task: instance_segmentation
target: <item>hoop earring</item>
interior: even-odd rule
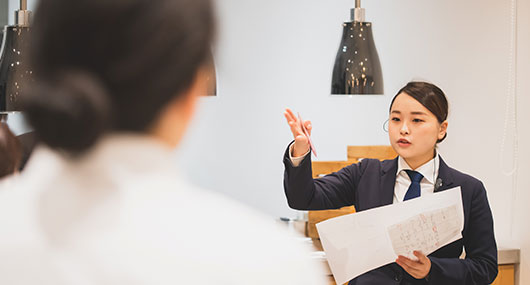
[[[389,119],[388,119],[383,123],[383,127],[382,125],[384,131],[388,133],[388,127]]]

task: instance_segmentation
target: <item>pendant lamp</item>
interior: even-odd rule
[[[342,39],[337,53],[332,75],[331,95],[373,95],[377,94],[382,95],[384,92],[384,86],[381,66],[375,45],[372,32],[372,23],[365,21],[365,10],[360,7],[360,0],[356,0],[355,8],[351,10],[351,22],[344,22],[343,29]]]
[[[31,12],[27,10],[27,0],[20,0],[20,10],[15,11],[15,24],[10,26],[4,26],[3,37],[0,48],[0,114],[6,114],[20,111],[19,96],[22,88],[31,81],[33,76],[31,70],[26,63],[27,58],[24,53],[27,49],[30,32],[30,20]]]
[[[217,83],[216,68],[212,52],[210,52],[210,53],[207,60],[206,66],[207,70],[206,85],[207,85],[206,96],[217,96]]]

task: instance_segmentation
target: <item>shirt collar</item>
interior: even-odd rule
[[[415,170],[423,175],[423,176],[429,183],[434,184],[438,175],[440,160],[439,155],[436,151],[434,158],[419,167]],[[400,156],[398,158],[398,167],[397,171],[396,176],[400,174],[403,170],[412,170],[412,168],[406,163],[405,159]]]

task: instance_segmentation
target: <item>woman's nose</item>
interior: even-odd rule
[[[403,123],[400,129],[400,134],[405,135],[405,134],[409,134],[409,131],[406,123]]]

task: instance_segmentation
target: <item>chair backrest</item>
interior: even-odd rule
[[[355,163],[358,161],[354,160],[348,161],[350,160],[346,161],[313,161],[312,164],[312,172],[313,178],[317,178],[323,176],[321,175],[326,175],[339,170],[353,163]]]
[[[308,237],[315,239],[319,239],[318,233],[316,228],[316,224],[325,220],[339,216],[356,212],[354,206],[350,206],[348,207],[344,207],[340,209],[328,210],[308,211],[308,221],[306,231]],[[322,175],[331,174],[329,173],[335,172],[353,163],[357,163],[356,159],[351,161],[312,161],[312,170],[313,178],[318,178]]]
[[[394,159],[398,155],[391,146],[377,145],[379,146],[347,146],[347,156],[348,160],[359,160],[363,158],[379,159],[380,160]]]
[[[306,231],[307,231],[307,236],[314,239],[319,239],[318,232],[316,228],[316,224],[326,220],[332,218],[353,213],[355,213],[355,206],[348,206],[339,209],[327,210],[316,210],[308,211],[308,219]]]
[[[322,176],[339,170],[351,164],[356,163],[361,159],[366,158],[370,158],[383,160],[396,158],[397,154],[392,148],[391,146],[347,146],[348,161],[312,161],[312,170],[313,178],[318,178]],[[339,216],[354,213],[356,212],[354,206],[348,206],[338,209],[330,210],[308,211],[307,236],[315,239],[319,238],[318,233],[316,228],[316,224],[325,220]]]

